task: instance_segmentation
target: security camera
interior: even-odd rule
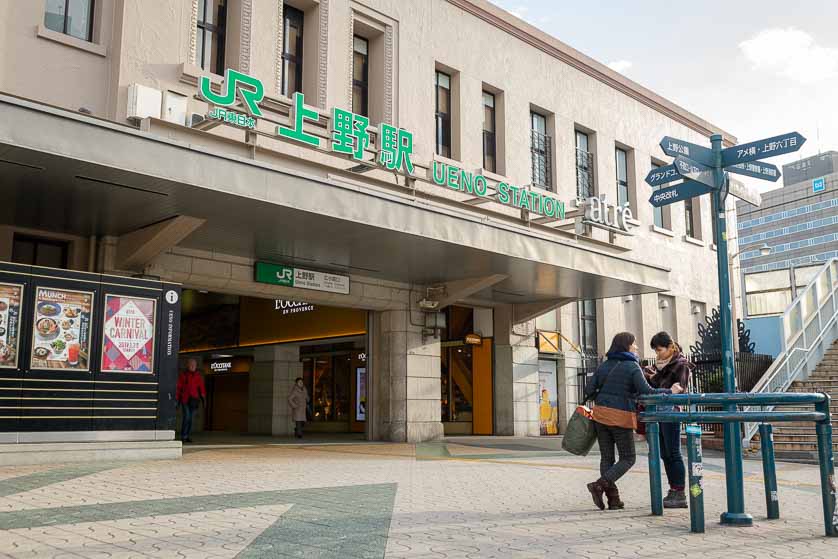
[[[439,305],[439,301],[431,300],[424,298],[417,302],[420,308],[425,311],[435,311]]]

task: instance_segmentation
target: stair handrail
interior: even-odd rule
[[[753,393],[786,392],[794,381],[798,380],[804,373],[808,375],[814,356],[817,360],[815,366],[821,361],[824,351],[838,338],[838,258],[832,258],[821,267],[809,283],[798,295],[786,309],[782,316],[782,329],[784,349],[777,357],[763,376],[749,392]],[[758,423],[746,423],[743,441],[743,447],[748,448],[758,429]],[[807,305],[811,307],[807,317],[804,309]],[[758,407],[753,406],[744,409],[752,411]],[[767,406],[768,410],[773,410],[774,406]],[[812,326],[815,331],[809,331]]]

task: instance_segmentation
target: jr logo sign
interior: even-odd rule
[[[255,78],[231,69],[226,69],[221,94],[217,94],[211,90],[211,79],[207,76],[201,76],[199,91],[202,98],[211,103],[224,107],[234,107],[238,96],[244,104],[246,110],[252,117],[261,117],[262,113],[258,105],[264,98],[264,87],[261,81]]]

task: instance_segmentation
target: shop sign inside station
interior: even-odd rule
[[[350,276],[336,274],[329,272],[316,271],[263,262],[257,262],[254,268],[256,282],[289,287],[349,295],[350,289]]]

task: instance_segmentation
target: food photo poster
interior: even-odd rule
[[[31,354],[31,369],[62,369],[80,371],[89,371],[90,342],[91,334],[91,316],[94,294],[90,292],[78,291],[39,286],[36,291],[33,339]]]
[[[0,368],[18,368],[18,358],[20,331],[20,315],[24,286],[17,284],[0,283]]]

